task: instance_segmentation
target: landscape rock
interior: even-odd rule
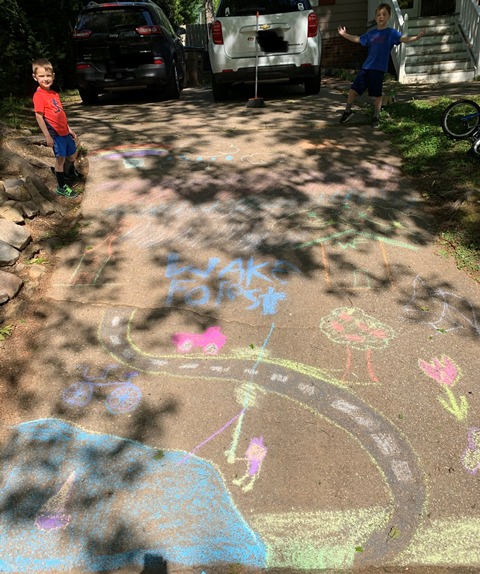
[[[4,303],[10,299],[12,299],[18,293],[22,286],[23,282],[20,278],[13,274],[2,270],[0,270],[0,303]]]
[[[40,209],[38,205],[32,200],[33,201],[28,201],[17,204],[16,207],[21,209],[23,214],[23,215],[29,219],[31,219],[40,213]]]
[[[20,255],[19,251],[4,241],[0,240],[0,266],[4,266],[13,265],[18,259]]]
[[[20,178],[8,178],[3,181],[3,183],[5,190],[18,186],[22,186],[23,185],[25,180],[24,180]]]
[[[24,218],[21,210],[17,209],[13,201],[9,200],[3,204],[0,208],[0,217],[16,224],[21,225],[24,223]]]
[[[24,249],[32,239],[30,232],[23,226],[18,225],[10,221],[0,219],[0,240],[14,247],[18,250]]]
[[[25,180],[25,185],[26,187],[32,195],[36,192],[46,199],[52,198],[52,194],[49,189],[42,181],[39,177],[35,176],[31,177],[32,176],[27,176]]]
[[[56,181],[51,169],[54,159],[51,149],[47,148],[42,135],[33,135],[27,130],[21,133],[24,137],[11,138],[3,141],[0,147],[0,267],[12,266],[8,273],[2,271],[0,277],[0,305],[9,302],[2,310],[2,317],[6,317],[9,312],[13,316],[19,314],[29,296],[34,296],[39,284],[43,281],[47,270],[43,265],[25,265],[22,260],[31,258],[35,240],[41,249],[51,255],[64,244],[59,237],[49,237],[45,239],[32,239],[37,235],[34,230],[30,233],[26,224],[29,219],[30,229],[37,229],[34,218],[40,214],[43,218],[54,215],[64,216],[66,210],[57,201],[57,196],[52,189]],[[22,286],[22,292],[24,296],[12,301]],[[82,165],[88,174],[88,161],[85,157]],[[0,123],[0,135],[3,130]]]
[[[32,198],[29,192],[23,185],[16,185],[18,186],[9,187],[5,186],[5,192],[9,198],[18,201],[28,201]]]

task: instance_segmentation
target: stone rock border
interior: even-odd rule
[[[51,215],[58,210],[49,198],[50,192],[39,178],[28,176],[17,178],[10,178],[0,181],[0,304],[4,304],[14,298],[19,292],[23,285],[23,281],[15,272],[4,268],[12,268],[18,261],[21,253],[33,239],[27,225],[27,221],[40,214],[46,216]]]

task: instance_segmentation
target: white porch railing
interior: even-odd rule
[[[467,44],[467,46],[475,68],[475,76],[479,75],[480,71],[480,6],[478,5],[476,0],[457,0],[458,20],[458,24]]]
[[[408,14],[402,15],[401,10],[397,1],[398,0],[387,0],[387,2],[391,7],[391,17],[389,25],[401,32],[402,36],[408,34]],[[398,78],[399,83],[403,83],[405,78],[405,66],[406,44],[402,43],[392,49],[392,59]],[[375,16],[375,9],[378,5],[377,0],[369,0],[368,5],[368,22],[373,21]]]

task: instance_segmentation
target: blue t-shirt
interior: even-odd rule
[[[360,36],[360,44],[368,49],[368,55],[361,68],[387,72],[388,68],[390,53],[393,47],[400,44],[401,33],[393,28],[388,27],[383,30],[373,29]]]

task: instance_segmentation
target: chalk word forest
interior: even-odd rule
[[[247,259],[239,258],[233,260],[225,266],[220,266],[220,258],[214,257],[209,259],[207,266],[203,269],[190,265],[181,266],[179,254],[175,253],[169,253],[165,273],[166,278],[171,280],[166,302],[168,306],[180,299],[186,304],[196,307],[213,303],[218,306],[227,301],[233,301],[240,298],[245,300],[246,310],[253,310],[260,309],[263,315],[273,315],[277,313],[279,302],[287,298],[287,293],[276,288],[280,285],[285,286],[289,275],[293,273],[301,273],[297,267],[284,260],[266,261],[258,263],[251,257]],[[214,289],[211,284],[217,285]]]

